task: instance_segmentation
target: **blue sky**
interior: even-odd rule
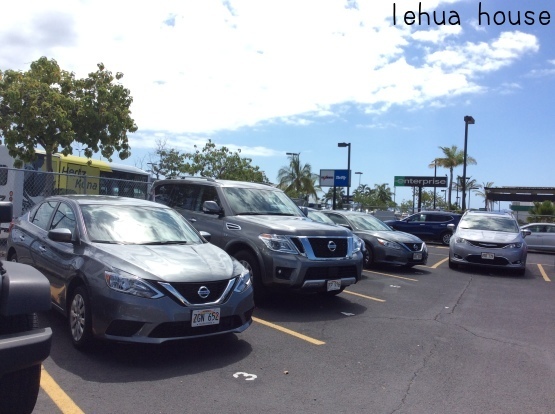
[[[431,15],[432,23],[406,25],[403,16],[408,9],[418,13],[418,1],[246,0],[186,0],[143,2],[91,0],[85,1],[19,1],[2,5],[3,23],[0,27],[0,69],[28,70],[31,62],[43,56],[57,60],[61,67],[83,78],[102,61],[111,72],[124,72],[122,83],[135,98],[130,110],[140,130],[130,136],[133,157],[122,162],[147,169],[159,142],[181,151],[191,151],[195,144],[202,147],[209,139],[249,157],[275,182],[278,170],[288,164],[287,152],[300,153],[301,163],[309,163],[314,171],[347,168],[347,148],[337,148],[337,142],[351,142],[352,193],[359,182],[369,185],[387,183],[393,188],[393,176],[434,176],[428,164],[441,155],[440,145],[464,147],[464,115],[472,115],[477,123],[469,126],[468,152],[478,163],[467,168],[467,177],[501,186],[555,186],[553,172],[555,118],[552,113],[555,93],[555,3],[551,1],[482,1],[482,9],[493,19],[495,12],[504,12],[505,24],[478,22],[478,1],[422,0],[422,10]],[[396,202],[412,199],[409,188],[396,188]],[[456,16],[461,24],[436,25],[433,19],[434,10],[438,20]],[[514,23],[520,10],[520,26],[507,22],[509,10]],[[393,4],[396,8],[397,24],[393,26]],[[526,25],[524,12],[535,21]],[[436,175],[446,175],[449,171],[439,168]],[[459,166],[454,175],[463,175]],[[479,200],[471,196],[471,206]]]

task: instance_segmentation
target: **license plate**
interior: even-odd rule
[[[494,254],[492,253],[487,253],[483,252],[481,255],[482,259],[493,260],[494,258]]]
[[[192,310],[191,326],[194,327],[219,324],[220,318],[220,308],[210,308],[212,309]]]
[[[422,260],[422,253],[420,252],[416,253],[413,253],[413,260]]]
[[[327,291],[341,290],[341,280],[328,280],[327,283]]]

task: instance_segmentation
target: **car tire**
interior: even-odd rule
[[[6,374],[0,378],[0,413],[31,413],[35,406],[39,392],[41,371],[41,364],[37,364],[27,368]],[[36,314],[21,315],[6,317],[0,317],[0,335],[12,333],[29,331],[38,328],[38,318]]]
[[[78,349],[85,349],[91,345],[92,341],[92,324],[91,307],[88,292],[84,286],[78,286],[72,293],[69,303],[68,316],[68,324],[70,333],[74,347]]]
[[[239,251],[233,257],[238,261],[250,272],[252,280],[253,286],[253,292],[254,300],[256,305],[261,305],[264,301],[268,299],[269,295],[269,289],[263,284],[261,271],[258,262],[253,254],[247,251]]]
[[[449,268],[452,269],[457,269],[459,264],[455,263],[449,259]]]
[[[370,268],[373,264],[374,262],[374,255],[372,249],[369,244],[365,242],[366,246],[366,248],[363,254],[363,267],[366,269]]]
[[[443,245],[447,245],[447,247],[450,243],[450,239],[452,235],[452,233],[450,232],[445,232],[440,235],[440,239]]]
[[[7,259],[11,262],[18,262],[18,260],[17,253],[14,251],[12,251],[9,255]]]

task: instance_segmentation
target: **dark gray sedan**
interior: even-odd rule
[[[165,341],[245,331],[250,325],[254,305],[250,274],[242,265],[219,248],[211,244],[178,213],[162,204],[129,198],[104,196],[67,195],[47,198],[28,213],[12,222],[8,240],[7,260],[30,264],[39,270],[50,280],[52,305],[67,316],[73,344],[79,348],[87,346],[94,337],[127,342],[160,343]]]
[[[405,267],[411,267],[415,265],[424,265],[427,263],[428,253],[426,244],[418,237],[408,233],[393,230],[393,229],[380,220],[369,214],[358,212],[338,210],[321,210],[325,214],[337,224],[348,228],[365,242],[364,265],[367,269],[374,263],[381,263],[397,265],[401,265]]]

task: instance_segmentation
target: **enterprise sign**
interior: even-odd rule
[[[417,176],[394,176],[394,186],[399,186],[422,187],[447,187],[448,182],[447,177],[433,177]]]

